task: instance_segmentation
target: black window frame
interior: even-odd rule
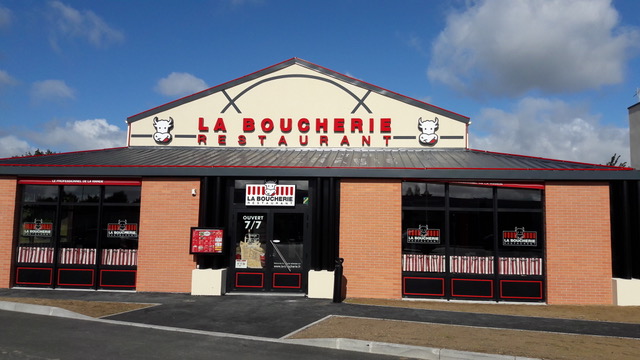
[[[403,285],[406,279],[414,281],[420,276],[433,282],[434,278],[428,276],[435,275],[444,279],[442,293],[438,290],[434,296],[449,299],[454,298],[452,291],[453,279],[459,280],[462,278],[477,281],[492,281],[495,287],[490,297],[469,297],[474,300],[479,299],[502,301],[516,300],[523,301],[544,301],[545,272],[544,267],[545,236],[544,209],[544,187],[538,184],[485,184],[413,179],[403,181],[402,194],[402,251],[403,257],[416,247],[407,246],[407,232],[409,227],[418,225],[406,223],[408,212],[422,211],[426,214],[430,211],[439,211],[443,213],[445,227],[439,230],[442,238],[440,246],[445,251],[436,253],[444,255],[444,272],[403,271]],[[484,239],[481,244],[489,248],[484,251],[468,251],[475,256],[487,256],[492,257],[493,269],[490,274],[455,273],[451,271],[452,256],[466,256],[456,245],[454,223],[452,216],[459,213],[486,214],[491,218],[491,239]],[[525,223],[524,230],[531,236],[536,236],[536,245],[528,247],[518,246],[512,248],[504,245],[503,231],[516,230],[503,227],[505,214],[522,214],[529,218]],[[542,264],[541,275],[509,275],[500,273],[500,262],[502,257],[512,257],[516,256],[524,258],[535,258],[523,260],[535,262],[539,258]],[[527,298],[522,299],[515,296],[501,298],[501,290],[497,290],[504,280],[510,284],[524,283],[529,280],[533,283],[540,284],[540,297],[532,300]],[[444,201],[436,206],[429,206],[426,195],[423,203],[417,195],[425,196],[424,192],[411,190],[412,197],[406,201],[407,187],[424,189],[423,184],[437,184],[444,187]],[[480,199],[469,197],[451,201],[451,186],[456,190],[466,190],[470,193],[485,194]],[[418,295],[407,295],[403,289],[403,297],[426,297]],[[526,228],[532,224],[539,224],[538,228]],[[487,192],[491,192],[491,197],[487,198]]]

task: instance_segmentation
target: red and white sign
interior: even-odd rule
[[[138,237],[138,224],[134,223],[129,224],[126,220],[118,220],[118,223],[109,223],[107,227],[107,237],[112,238],[124,238],[122,237],[130,238],[134,238]]]
[[[103,179],[86,179],[64,178],[46,179],[38,178],[28,179],[30,178],[19,179],[19,184],[42,185],[101,185],[124,186],[141,186],[141,180]]]
[[[32,236],[51,237],[52,235],[53,223],[46,223],[41,220],[43,219],[35,219],[34,222],[27,222],[23,223],[23,236]]]
[[[295,185],[279,185],[274,181],[266,181],[264,185],[252,184],[247,184],[246,187],[245,206],[295,206]]]
[[[512,231],[503,231],[503,246],[537,246],[537,232],[533,231],[525,231],[523,226],[522,228],[517,227]]]
[[[222,253],[223,249],[223,229],[202,229],[192,228],[191,245],[191,253]]]
[[[429,229],[427,224],[426,226],[419,225],[418,228],[411,228],[407,229],[407,243],[422,244],[440,244],[440,229]]]

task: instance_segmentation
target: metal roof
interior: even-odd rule
[[[467,149],[344,149],[310,148],[298,149],[175,147],[128,147],[120,148],[24,157],[0,159],[0,175],[29,176],[111,176],[116,177],[167,176],[238,176],[339,177],[406,178],[497,180],[623,180],[640,179],[640,173],[634,169],[547,159]]]

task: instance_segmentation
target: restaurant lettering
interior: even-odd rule
[[[379,136],[388,146],[391,139],[392,125],[392,118],[294,118],[282,118],[276,119],[268,118],[256,119],[249,117],[242,118],[241,126],[242,134],[231,137],[227,134],[227,125],[224,118],[220,118],[208,120],[201,116],[198,120],[198,129],[199,133],[196,138],[198,145],[206,145],[211,142],[211,133],[216,133],[212,140],[219,145],[227,145],[234,141],[241,146],[246,145],[249,139],[258,140],[261,146],[269,145],[286,146],[296,144],[303,146],[349,146],[353,145],[364,146],[371,146],[372,136]]]

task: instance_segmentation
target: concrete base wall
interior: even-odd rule
[[[333,299],[334,283],[334,272],[329,271],[325,270],[319,271],[310,270],[308,274],[308,298]]]
[[[612,280],[613,296],[615,305],[626,306],[640,306],[640,279],[622,279],[614,278]]]
[[[227,269],[194,269],[192,272],[192,278],[191,295],[197,295],[220,296],[224,294],[226,286]]]

